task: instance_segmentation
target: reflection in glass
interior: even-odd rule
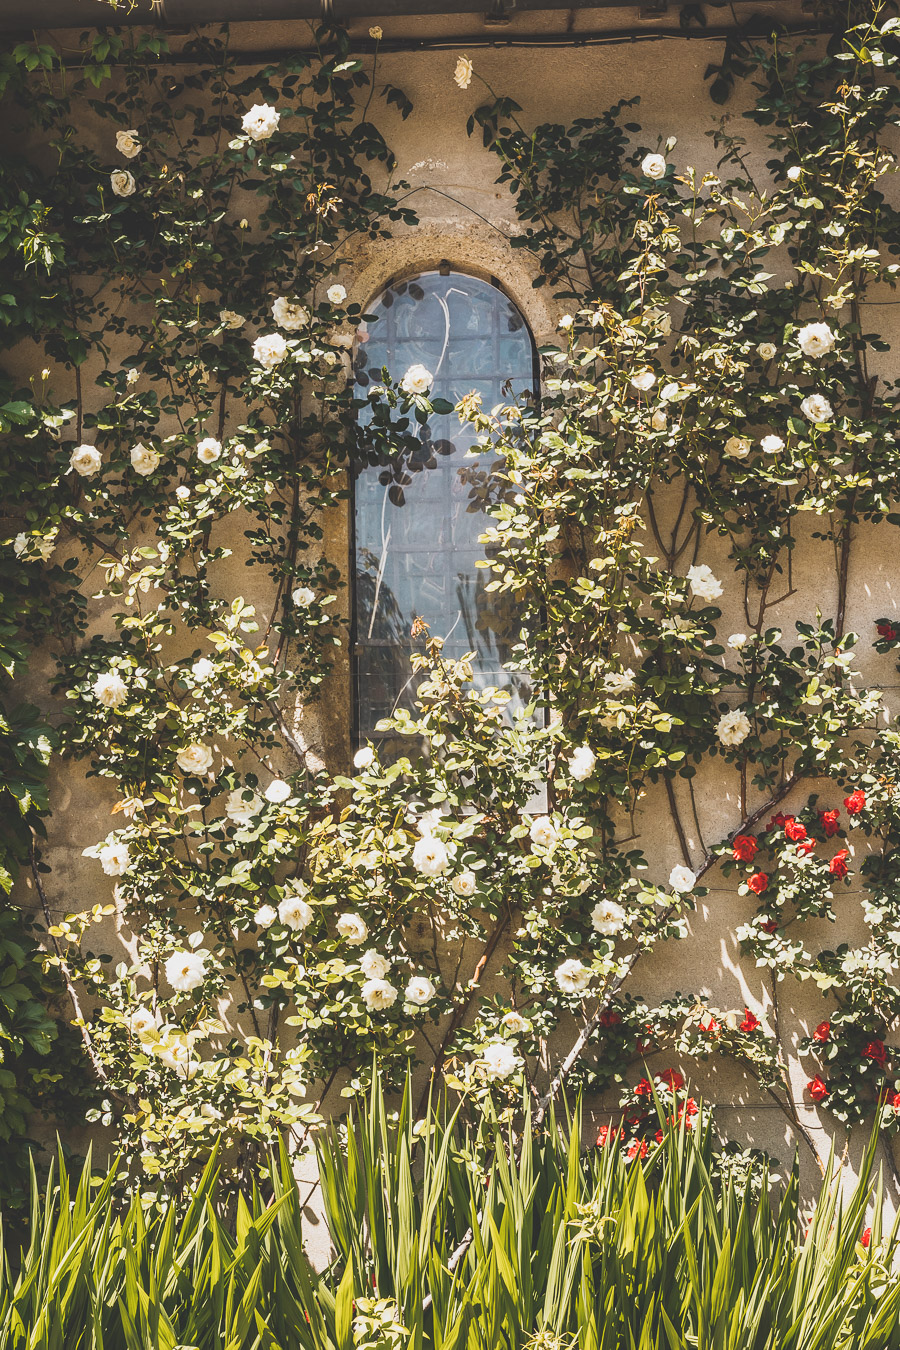
[[[474,651],[475,685],[509,688],[519,702],[528,694],[522,676],[502,669],[517,635],[514,610],[506,599],[484,589],[492,574],[474,564],[486,554],[478,540],[489,522],[483,506],[505,488],[492,471],[500,461],[483,452],[477,458],[465,456],[473,437],[454,414],[433,417],[420,432],[421,446],[400,466],[388,460],[358,464],[355,479],[355,674],[359,740],[381,740],[374,725],[399,707],[414,709],[415,693],[409,657],[416,644],[409,635],[415,618],[425,620],[432,635],[445,638],[445,654],[452,659]],[[397,382],[411,365],[421,364],[434,375],[432,396],[456,404],[464,395],[477,391],[486,410],[535,386],[535,353],[531,336],[519,311],[497,287],[476,278],[434,272],[392,285],[368,308],[372,318],[357,351],[355,376],[360,392],[381,380],[384,367]]]

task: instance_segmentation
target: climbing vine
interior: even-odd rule
[[[418,629],[416,712],[397,711],[386,727],[410,752],[390,762],[365,745],[350,763],[324,763],[305,743],[304,711],[319,698],[347,641],[343,579],[327,534],[357,461],[406,455],[443,404],[421,366],[355,390],[349,358],[365,315],[352,301],[351,242],[416,223],[376,117],[377,99],[410,108],[338,30],[311,31],[309,50],[248,74],[231,61],[227,31],[193,35],[174,63],[158,32],[98,33],[73,69],[52,48],[27,44],[6,56],[8,108],[33,149],[5,169],[4,220],[19,223],[7,266],[30,319],[10,334],[35,370],[27,390],[7,377],[5,493],[13,521],[3,564],[34,602],[12,640],[51,653],[56,672],[41,734],[15,731],[16,745],[69,756],[102,781],[112,815],[106,836],[79,841],[94,870],[91,902],[72,907],[33,814],[30,868],[46,927],[47,965],[63,983],[105,1118],[144,1169],[172,1183],[219,1139],[239,1172],[284,1131],[300,1139],[340,1098],[365,1086],[374,1058],[390,1083],[417,1060],[478,1104],[489,1097],[515,1110],[525,1081],[540,1120],[563,1085],[621,1094],[629,1149],[652,1143],[656,1117],[646,1059],[679,1060],[655,1081],[689,1121],[689,1061],[728,1055],[755,1079],[812,1147],[787,1075],[797,1028],[785,1024],[785,981],[810,981],[823,993],[822,1023],[800,1033],[811,1103],[853,1122],[886,1102],[885,1131],[900,1117],[900,1079],[893,1060],[900,922],[894,895],[898,734],[853,662],[877,637],[880,661],[900,632],[852,633],[859,533],[873,527],[892,539],[897,384],[885,375],[870,302],[895,286],[900,230],[883,181],[897,168],[885,141],[898,116],[894,21],[875,16],[830,56],[772,40],[753,50],[753,147],[770,146],[764,167],[730,121],[715,131],[718,172],[702,174],[680,160],[676,136],[648,144],[629,102],[569,126],[526,126],[510,98],[490,90],[471,116],[517,209],[519,248],[561,307],[558,342],[544,347],[541,400],[513,390],[507,407],[484,409],[473,392],[456,409],[473,458],[490,453],[489,591],[512,599],[521,624],[514,660],[533,689],[532,705],[513,715],[504,691],[474,687],[470,662],[445,658],[440,634]],[[720,1008],[695,991],[655,1000],[641,973],[665,945],[692,941],[695,907],[716,875],[734,889],[734,938],[762,972],[756,1007]],[[867,940],[823,950],[822,928],[854,906],[869,925]],[[462,57],[455,72],[461,109],[479,88],[478,66]],[[796,547],[817,562],[815,596],[803,582]]]

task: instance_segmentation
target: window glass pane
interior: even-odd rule
[[[486,553],[479,539],[489,521],[483,509],[487,497],[501,490],[489,455],[466,456],[472,437],[453,414],[434,417],[421,432],[421,446],[406,464],[372,463],[357,465],[355,483],[355,676],[359,739],[382,740],[374,725],[397,707],[414,708],[415,693],[409,659],[415,646],[409,634],[416,618],[424,619],[433,635],[445,638],[445,654],[452,659],[474,651],[475,684],[511,688],[519,702],[528,697],[522,676],[501,669],[517,636],[514,611],[505,599],[484,590],[491,573],[474,565]],[[474,389],[487,410],[509,398],[507,384],[516,393],[534,390],[535,348],[521,313],[497,287],[472,277],[434,272],[396,283],[367,308],[373,317],[356,354],[356,378],[361,392],[381,379],[384,367],[396,381],[414,364],[421,364],[434,375],[432,395],[454,403]]]

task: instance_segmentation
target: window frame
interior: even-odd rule
[[[358,612],[356,574],[356,517],[356,476],[353,464],[349,465],[348,508],[349,644],[349,737],[351,758],[363,745],[360,736],[359,664],[364,650],[358,639]],[[412,281],[421,276],[436,272],[446,276],[456,274],[489,284],[513,306],[521,317],[530,341],[532,362],[532,381],[536,402],[540,404],[541,390],[541,364],[537,341],[529,318],[517,300],[495,275],[482,273],[443,261],[437,265],[424,265],[420,268],[392,274],[382,282],[363,307],[364,314],[368,305],[375,303],[385,292],[400,283]]]

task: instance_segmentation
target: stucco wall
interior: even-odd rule
[[[509,191],[496,185],[497,160],[466,134],[466,119],[485,93],[477,81],[463,92],[452,81],[455,50],[383,54],[378,79],[403,87],[415,106],[408,121],[384,106],[372,113],[398,157],[398,177],[409,180],[420,225],[397,230],[394,240],[350,243],[342,278],[353,301],[366,302],[392,277],[428,269],[444,259],[460,270],[497,278],[528,319],[538,344],[552,336],[559,313],[547,289],[532,289],[535,271],[526,252],[508,246],[515,220]],[[720,118],[703,78],[706,65],[721,58],[721,43],[698,40],[575,49],[472,50],[477,72],[496,91],[510,95],[522,105],[522,122],[565,121],[598,112],[620,98],[640,98],[635,117],[643,126],[642,142],[655,147],[657,138],[678,137],[671,161],[713,170],[718,155],[708,134]],[[768,973],[741,962],[733,931],[755,909],[715,872],[708,879],[711,890],[691,919],[689,938],[641,960],[630,988],[662,996],[681,990],[698,992],[722,1008],[750,1008],[770,1022],[773,998]],[[113,791],[100,779],[85,779],[79,766],[56,764],[52,784],[53,815],[49,822],[50,897],[59,914],[108,898],[113,886],[80,853],[109,830]],[[721,1107],[722,1126],[788,1160],[795,1144],[784,1116],[751,1080],[734,1067],[717,1062],[690,1069],[698,1089]],[[848,627],[871,637],[874,617],[900,613],[900,557],[866,529],[859,529],[851,566]],[[350,697],[349,654],[343,649],[323,700],[297,722],[314,756],[336,772],[345,767],[349,756]],[[833,613],[836,589],[830,545],[812,540],[815,522],[810,520],[794,554],[794,594],[770,615],[789,634],[795,619],[813,620],[817,606]],[[829,1124],[802,1097],[810,1066],[794,1054],[795,1041],[820,1021],[825,1004],[815,991],[791,985],[778,992],[798,1110],[826,1152]],[[689,845],[697,857],[735,827],[740,817],[733,791],[712,762],[697,782],[702,841],[685,809]],[[652,877],[662,882],[681,855],[661,794],[650,791],[637,814],[638,846],[646,852]],[[241,526],[235,523],[234,556],[215,573],[222,594],[244,594],[267,619],[265,587],[248,580]],[[900,710],[894,663],[862,641],[857,663],[867,684],[883,685],[888,710]],[[864,933],[857,894],[851,891],[839,897],[839,933],[821,924],[822,947]],[[302,38],[302,25],[243,26],[242,46],[286,46]],[[345,572],[348,557],[348,507],[332,512],[325,550]],[[737,585],[723,597],[724,631],[747,628]],[[708,539],[700,556],[722,578],[729,574],[726,551]],[[890,341],[894,336],[895,310],[887,306],[878,311],[879,328]],[[112,950],[130,941],[127,928],[111,928],[103,935]],[[32,674],[45,702],[49,662]],[[739,89],[728,112],[739,117],[746,92]],[[483,985],[490,991],[502,953],[497,953]],[[765,148],[751,143],[751,157],[760,168]],[[880,357],[882,370],[892,371],[891,354]],[[402,25],[383,19],[387,36]],[[796,805],[815,785],[804,784]]]

